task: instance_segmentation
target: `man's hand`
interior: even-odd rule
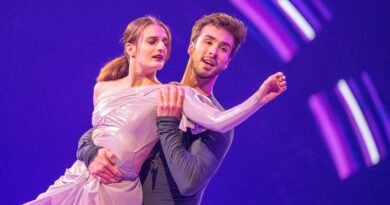
[[[123,175],[121,171],[116,167],[114,166],[116,162],[116,158],[114,154],[112,154],[109,150],[105,148],[101,148],[93,161],[89,164],[88,169],[89,172],[100,182],[107,184],[119,182],[122,180]]]
[[[165,87],[160,90],[158,99],[157,116],[167,116],[176,117],[179,121],[182,113],[182,106],[184,98],[184,91],[182,87],[169,85]]]
[[[275,98],[285,91],[287,88],[286,78],[282,72],[278,72],[278,73],[272,75],[266,79],[260,87],[256,94],[257,98],[262,105],[263,105],[267,103]]]

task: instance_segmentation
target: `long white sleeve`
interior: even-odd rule
[[[188,87],[184,87],[185,94],[185,98],[183,104],[183,114],[193,122],[205,128],[216,131],[221,132],[226,132],[230,130],[244,121],[250,116],[258,110],[261,106],[256,97],[255,94],[242,103],[230,109],[224,111],[220,111],[203,102],[202,102],[201,98],[206,98],[199,94],[193,89]]]

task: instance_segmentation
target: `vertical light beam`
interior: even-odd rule
[[[360,146],[365,157],[366,163],[368,159],[369,161],[368,165],[374,165],[378,163],[380,159],[380,156],[372,134],[370,130],[366,120],[351,90],[345,80],[339,80],[337,84],[337,89],[344,101],[347,109],[351,117],[352,122],[355,126],[355,130],[357,137],[361,137],[361,140],[359,140]]]
[[[308,22],[301,14],[292,3],[288,0],[276,0],[277,4],[279,7],[285,14],[294,26],[295,26],[306,41],[310,41],[314,39],[316,34],[314,30]]]
[[[309,105],[312,111],[315,120],[322,134],[323,140],[330,154],[337,171],[340,179],[345,179],[350,176],[353,172],[357,170],[357,166],[353,159],[351,150],[347,142],[344,134],[340,125],[339,120],[334,112],[331,108],[325,94],[316,94],[309,97]]]
[[[381,159],[385,158],[386,154],[386,150],[385,145],[379,130],[378,126],[370,109],[364,98],[362,93],[357,83],[354,79],[350,79],[347,81],[349,86],[354,94],[355,97],[368,124],[369,129],[370,129],[376,144]]]
[[[363,72],[361,77],[363,81],[364,85],[365,85],[372,100],[379,116],[386,134],[389,145],[390,143],[390,118],[388,113],[386,109],[379,96],[379,94],[375,86],[367,72]]]
[[[269,16],[266,10],[258,3],[252,0],[230,0],[230,2],[246,16],[260,32],[261,32],[276,51],[276,52],[284,62],[289,62],[297,51],[297,46],[283,30],[271,16]]]
[[[321,30],[321,23],[318,18],[317,19],[315,12],[314,14],[315,9],[313,9],[309,8],[308,4],[302,0],[291,0],[292,4],[296,7],[309,23],[317,33],[319,31]]]
[[[329,9],[322,1],[323,0],[311,0],[311,1],[314,6],[321,14],[324,19],[329,22],[332,18],[332,15]]]

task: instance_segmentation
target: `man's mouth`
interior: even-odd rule
[[[206,58],[202,58],[202,60],[204,63],[213,67],[216,65],[216,61],[214,59]]]

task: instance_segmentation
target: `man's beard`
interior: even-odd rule
[[[196,77],[204,80],[211,79],[215,77],[215,76],[219,74],[220,73],[216,73],[212,72],[213,73],[202,72],[202,68],[201,70],[200,65],[201,60],[200,62],[199,60],[197,64],[195,64],[193,59],[191,57],[190,64],[191,68],[196,75]]]

